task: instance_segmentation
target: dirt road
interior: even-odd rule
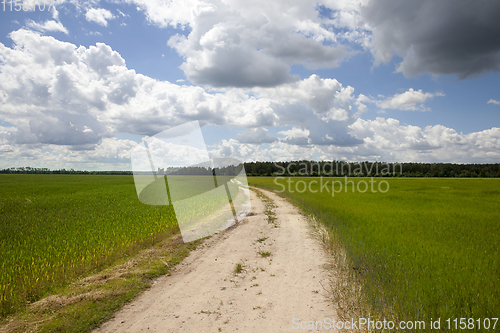
[[[328,297],[329,284],[328,259],[318,239],[311,235],[312,227],[293,205],[271,192],[263,191],[275,204],[276,221],[270,224],[265,213],[265,204],[251,191],[252,213],[235,227],[212,237],[175,268],[171,275],[159,278],[153,287],[125,307],[113,319],[94,332],[296,332],[301,321],[313,321],[336,317],[335,305]],[[242,265],[240,273],[235,273],[238,263]]]

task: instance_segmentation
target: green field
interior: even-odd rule
[[[163,177],[148,186],[139,196],[147,205],[139,201],[132,176],[78,175],[0,175],[0,273],[0,316],[14,312],[50,293],[56,288],[99,269],[126,255],[134,253],[179,231],[176,215],[166,193],[166,182]],[[215,188],[213,176],[169,176],[175,193],[169,195],[175,205],[175,211],[185,230],[191,225],[212,215],[229,201],[223,184],[227,183],[232,197],[236,197],[239,187],[229,181],[231,177],[217,177],[219,184],[218,195],[211,194],[200,199],[199,195]],[[214,218],[208,227],[215,228],[227,219],[222,214],[216,222]],[[233,215],[230,209],[226,214],[229,218]]]
[[[278,186],[271,177],[249,177],[249,184],[270,189],[281,190],[286,187],[284,194],[306,212],[316,217],[336,234],[349,257],[351,268],[363,276],[363,290],[374,316],[407,320],[422,320],[456,318],[500,318],[500,181],[496,179],[374,179],[379,181],[386,180],[390,186],[388,193],[352,192],[352,185],[338,193],[320,191],[319,178],[290,178],[294,183],[289,186],[284,179],[278,179]],[[359,181],[368,181],[370,178],[351,178],[356,186]],[[344,178],[325,178],[324,181],[338,180],[344,183]],[[359,188],[364,191],[364,185]]]
[[[146,206],[138,200],[132,176],[44,175],[0,175],[0,314],[5,315],[23,307],[28,302],[35,301],[57,287],[109,264],[115,259],[135,252],[140,248],[156,242],[169,235],[179,231],[172,206]]]
[[[362,276],[363,290],[374,316],[407,320],[429,320],[433,318],[497,318],[500,312],[500,179],[383,179],[390,185],[387,193],[361,193],[349,187],[347,192],[320,191],[319,178],[294,178],[290,191],[283,193],[301,208],[321,221],[337,236],[347,253],[352,269]],[[2,315],[13,312],[50,293],[56,288],[110,264],[116,259],[133,253],[179,230],[172,206],[150,206],[139,202],[132,176],[46,175],[0,175],[1,192],[0,197],[0,303]],[[289,186],[282,178],[277,185],[271,177],[249,177],[249,184],[271,189],[282,189]],[[199,194],[193,187],[186,183],[185,189],[192,195]],[[367,178],[351,178],[355,186]],[[336,180],[344,182],[344,178],[325,178],[326,181]]]

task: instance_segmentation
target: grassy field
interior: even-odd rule
[[[405,320],[422,320],[456,318],[486,318],[499,317],[500,309],[500,179],[385,179],[389,185],[388,193],[361,193],[350,189],[332,194],[331,188],[320,191],[321,185],[318,178],[291,178],[293,182],[288,185],[283,178],[276,184],[273,178],[250,177],[249,184],[271,189],[287,189],[284,194],[300,207],[320,220],[337,236],[348,255],[352,269],[363,277],[364,292],[375,316]],[[0,310],[2,315],[14,312],[78,278],[97,271],[125,255],[133,254],[179,231],[172,206],[147,206],[138,200],[132,176],[40,175],[0,175]],[[367,178],[353,178],[354,186]],[[340,180],[344,178],[325,178],[324,181]],[[186,186],[186,191],[192,191],[194,186]]]
[[[0,175],[0,292],[0,315],[11,314],[73,280],[98,270],[124,256],[136,253],[141,249],[150,246],[179,231],[178,220],[166,193],[166,182],[163,177],[151,184],[139,196],[147,205],[139,201],[132,176],[76,175]],[[200,199],[184,200],[215,189],[214,176],[171,176],[170,201],[176,204],[176,211],[185,228],[193,220],[201,219],[215,212],[221,206],[229,202],[223,184],[227,182],[233,198],[238,191],[238,187],[230,181],[230,177],[218,177],[220,196],[210,195]]]
[[[135,253],[142,248],[153,244],[178,231],[176,219],[171,206],[146,206],[138,200],[132,176],[43,175],[0,175],[0,283],[0,314],[4,315],[15,311],[49,293],[55,288],[65,284],[72,280],[102,268],[118,258]]]
[[[269,189],[281,190],[287,188],[283,194],[289,198],[306,212],[314,216],[336,234],[346,252],[353,270],[362,275],[364,293],[373,312],[372,316],[408,320],[422,320],[456,318],[498,318],[500,314],[500,180],[494,179],[375,179],[379,181],[386,180],[390,186],[387,193],[381,193],[374,184],[378,193],[352,191],[352,185],[338,193],[320,191],[320,178],[290,178],[294,182],[288,185],[284,179],[278,179],[277,184],[272,177],[251,177],[248,184]],[[360,181],[368,181],[368,178],[353,178],[355,188]],[[344,178],[325,178],[324,181],[341,180],[344,184]],[[365,190],[363,183],[359,189]],[[386,190],[385,184],[381,189]]]

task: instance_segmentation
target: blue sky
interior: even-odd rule
[[[193,120],[199,119],[211,156],[234,157],[244,161],[314,159],[354,161],[492,163],[500,162],[500,22],[500,2],[491,0],[479,7],[472,1],[458,0],[401,2],[394,0],[325,1],[183,1],[139,0],[117,1],[54,1],[52,9],[41,11],[37,0],[35,10],[17,11],[0,6],[0,167],[23,166],[96,170],[130,169],[130,152],[141,139]]]

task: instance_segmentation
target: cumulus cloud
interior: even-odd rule
[[[250,128],[241,133],[237,134],[237,139],[240,143],[251,144],[260,144],[271,143],[277,141],[276,137],[269,134],[268,130],[264,128]]]
[[[75,150],[68,146],[52,145],[37,145],[23,144],[15,145],[9,144],[7,140],[2,140],[2,132],[5,132],[5,128],[0,127],[0,151],[2,155],[0,162],[0,167],[5,168],[16,166],[27,166],[48,167],[52,169],[71,168],[85,170],[130,170],[130,156],[132,149],[138,144],[130,140],[121,140],[114,138],[105,138],[91,149],[81,149]]]
[[[59,13],[55,6],[52,6],[51,8],[52,16],[54,20],[59,21]]]
[[[500,101],[494,100],[495,99],[491,99],[486,103],[491,104],[493,104],[500,105]]]
[[[403,93],[395,95],[387,99],[376,102],[377,106],[383,109],[393,109],[415,111],[428,111],[429,109],[422,105],[427,100],[436,96],[444,96],[444,93],[425,93],[421,90],[415,91],[412,87],[409,90]]]
[[[257,95],[265,100],[269,100],[276,117],[275,126],[293,126],[310,130],[309,139],[292,140],[298,144],[336,145],[343,146],[357,145],[359,141],[347,133],[347,126],[355,121],[351,108],[351,103],[354,99],[354,88],[349,86],[345,87],[335,79],[323,79],[316,75],[311,75],[310,77],[297,82],[266,89],[260,88],[253,89]]]
[[[373,101],[368,97],[363,94],[359,94],[358,98],[356,100],[355,104],[358,110],[358,111],[356,114],[358,117],[363,113],[367,111],[368,108],[366,104],[368,103],[372,103]]]
[[[61,22],[53,20],[49,20],[44,22],[44,23],[35,22],[29,19],[26,25],[26,26],[31,29],[37,30],[42,32],[49,31],[58,31],[67,34],[69,33],[67,29],[63,26]]]
[[[304,0],[292,3],[285,1],[261,1],[257,2],[235,1],[230,2],[212,1],[186,1],[176,0],[167,2],[138,0],[127,1],[136,4],[144,12],[151,23],[162,27],[171,26],[191,29],[188,34],[179,34],[170,38],[168,45],[175,49],[186,60],[181,67],[189,80],[196,84],[217,87],[270,87],[299,80],[299,78],[290,74],[291,65],[301,64],[311,68],[327,67],[331,68],[336,67],[345,59],[355,54],[346,45],[340,44],[335,33],[323,23],[315,4]]]
[[[295,145],[291,145],[283,142],[279,142],[271,143],[269,147],[264,148],[260,146],[252,144],[242,144],[233,139],[228,140],[224,140],[210,151],[209,152],[212,158],[215,157],[232,157],[244,161],[276,161],[295,160],[312,159],[314,158],[314,154],[318,152],[317,148],[303,147]]]
[[[192,0],[186,1],[176,0],[165,2],[158,0],[127,0],[143,11],[150,22],[161,27],[173,26],[189,31],[171,38],[169,43],[185,60],[182,68],[192,83],[217,87],[232,87],[275,86],[295,79],[290,74],[290,66],[299,64],[311,68],[334,68],[361,48],[372,52],[376,64],[386,63],[395,57],[403,58],[396,70],[408,77],[426,73],[437,74],[452,74],[462,78],[500,69],[500,45],[497,40],[500,30],[500,4],[496,1],[486,1],[480,6],[468,0],[446,0],[442,1],[420,0],[402,2],[397,0],[319,1],[263,1],[252,2],[237,0],[229,2]]]
[[[439,162],[462,163],[496,163],[500,157],[500,128],[493,127],[492,129],[467,134],[459,133],[453,129],[440,125],[428,126],[424,128],[417,126],[403,125],[396,119],[379,117],[374,120],[367,120],[359,119],[349,127],[351,134],[362,140],[362,144],[347,147],[314,145],[308,146],[290,144],[285,141],[278,141],[265,146],[261,146],[250,144],[242,144],[235,140],[224,140],[209,152],[214,157],[234,156],[245,161],[280,161],[305,159],[359,161],[374,160],[390,162]],[[304,138],[302,130],[296,128],[282,132]]]
[[[42,144],[67,145],[75,149],[99,144],[100,140],[111,137],[116,133],[130,133],[144,135],[153,135],[167,128],[197,119],[203,124],[228,125],[254,129],[242,133],[239,138],[244,142],[260,140],[272,143],[273,137],[256,127],[301,127],[310,134],[303,142],[310,144],[351,146],[361,142],[347,133],[347,126],[353,123],[355,119],[351,111],[354,89],[333,79],[323,79],[315,75],[300,81],[282,85],[278,87],[249,90],[235,88],[219,92],[209,92],[201,87],[177,85],[169,82],[155,80],[127,68],[124,59],[108,45],[101,43],[89,47],[77,46],[27,30],[21,29],[10,34],[15,46],[8,48],[0,43],[0,56],[5,60],[1,63],[0,80],[2,109],[0,117],[16,126],[17,132],[11,135],[12,142],[20,144]]]
[[[87,49],[83,47],[77,48],[72,44],[58,41],[52,37],[41,36],[34,32],[22,29],[9,34],[15,45],[11,50],[0,43],[0,55],[3,59],[0,73],[3,105],[1,117],[15,125],[18,129],[12,137],[13,141],[20,144],[29,143],[77,145],[97,144],[102,138],[110,135],[109,128],[100,122],[96,113],[105,109],[106,99],[99,82],[110,66],[116,72],[118,67],[124,60],[104,44]],[[108,82],[108,91],[112,92],[112,85]]]
[[[366,5],[361,7],[361,14],[373,35],[370,45],[376,64],[389,62],[394,56],[402,57],[403,61],[397,65],[397,71],[402,73],[406,76],[415,76],[423,73],[440,74],[454,74],[460,78],[464,78],[490,71],[498,71],[500,67],[500,44],[497,39],[500,34],[500,1],[484,1],[479,6],[476,2],[465,0],[444,0],[438,1],[424,0],[401,1],[397,0],[371,0]]]
[[[181,34],[171,37],[168,44],[178,52],[185,60],[181,68],[192,83],[216,87],[269,87],[291,82],[299,79],[290,74],[291,65],[301,65],[311,68],[334,68],[346,59],[363,50],[369,50],[372,54],[376,65],[389,62],[393,58],[402,58],[395,69],[408,77],[428,73],[437,75],[452,74],[462,78],[500,69],[500,45],[497,38],[500,33],[500,24],[497,19],[500,14],[500,3],[496,1],[486,1],[479,6],[468,0],[419,0],[402,2],[397,0],[320,0],[313,2],[306,0],[289,1],[279,0],[270,2],[261,0],[251,2],[240,0],[227,1],[209,0],[124,0],[143,12],[149,22],[160,27],[173,27],[184,30]],[[80,10],[87,11],[87,19],[105,26],[113,16],[107,9],[89,8],[99,3],[95,0],[90,4],[80,0],[71,0]]]
[[[345,87],[335,79],[323,79],[314,73],[308,78],[292,83],[273,88],[265,89],[254,89],[259,95],[268,98],[285,103],[292,101],[304,103],[316,114],[325,116],[339,109],[349,110],[349,103],[352,98],[353,88],[349,86]]]
[[[298,127],[294,127],[291,129],[278,132],[278,134],[280,134],[285,136],[288,138],[295,138],[308,137],[310,133],[310,131],[306,129],[296,128]]]
[[[305,146],[310,144],[310,140],[309,138],[310,132],[308,129],[304,129],[295,127],[291,128],[293,129],[281,131],[278,133],[285,136],[285,138],[281,141],[283,142],[292,145]]]
[[[277,161],[311,159],[318,160],[334,160],[357,161],[374,160],[390,162],[424,162],[477,163],[496,163],[500,157],[500,127],[468,134],[458,133],[453,129],[440,125],[428,126],[424,128],[417,126],[403,125],[396,119],[380,117],[374,120],[367,120],[359,119],[350,126],[350,133],[362,140],[362,144],[347,147],[314,145],[314,146],[290,144],[285,141],[278,141],[265,146],[242,144],[235,140],[224,140],[209,153],[215,157],[235,156],[244,161]],[[299,128],[282,132],[298,134],[297,139],[305,137]]]
[[[359,119],[350,126],[350,133],[357,138],[363,140],[364,144],[351,149],[361,157],[364,151],[371,155],[377,155],[378,160],[406,162],[414,161],[433,162],[479,163],[496,163],[500,155],[500,128],[493,127],[492,129],[466,134],[456,132],[456,130],[440,125],[428,126],[424,128],[410,125],[401,125],[397,119],[379,117],[374,120],[367,120]]]
[[[316,75],[274,87],[246,89],[234,88],[221,91],[212,91],[196,86],[183,86],[150,78],[127,68],[125,60],[108,45],[101,43],[87,47],[72,44],[25,29],[10,33],[14,46],[8,47],[0,43],[0,118],[13,126],[0,128],[0,147],[4,166],[34,161],[54,167],[68,167],[63,163],[84,168],[109,169],[104,163],[116,163],[117,168],[129,169],[126,153],[137,143],[113,138],[118,133],[154,135],[168,128],[196,119],[203,124],[239,126],[243,131],[236,140],[223,140],[212,151],[214,156],[234,156],[246,160],[278,160],[311,158],[332,159],[406,161],[498,162],[500,147],[500,129],[496,128],[480,132],[463,134],[440,125],[423,128],[401,124],[393,119],[362,120],[353,115],[352,105],[359,110],[368,103],[385,103],[389,106],[404,109],[421,108],[425,101],[440,94],[411,90],[381,101],[362,95],[355,96],[353,87],[343,85],[335,79],[324,79]],[[281,127],[280,140],[261,127]]]
[[[92,8],[87,11],[85,16],[87,20],[87,21],[96,23],[102,26],[107,26],[108,24],[108,20],[112,19],[116,18],[115,17],[109,10],[101,8]]]
[[[163,28],[171,26],[177,28],[181,28],[192,24],[194,19],[193,9],[195,9],[203,3],[198,0],[172,1],[153,0],[124,0],[123,2],[136,5],[138,10],[141,10],[146,16],[149,22]]]

